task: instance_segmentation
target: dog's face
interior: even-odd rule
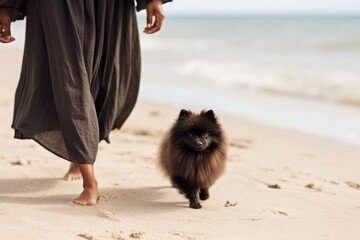
[[[212,138],[208,132],[200,132],[190,131],[183,140],[186,145],[191,149],[195,151],[203,151],[209,147],[212,141]]]
[[[219,144],[220,127],[212,110],[206,111],[202,111],[199,115],[185,110],[181,110],[174,129],[175,129],[173,136],[173,141],[185,149],[190,150],[196,152],[200,152],[204,151],[208,149],[214,148]]]

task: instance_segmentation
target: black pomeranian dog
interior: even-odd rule
[[[178,118],[168,133],[166,134],[160,147],[160,159],[159,164],[161,169],[167,177],[171,180],[173,187],[177,188],[182,195],[183,193],[190,203],[190,208],[198,209],[202,207],[199,200],[207,200],[209,197],[209,188],[220,176],[224,172],[227,159],[227,152],[228,144],[223,130],[212,110],[207,111],[203,110],[198,114],[185,110],[181,110]]]

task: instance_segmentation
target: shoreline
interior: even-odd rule
[[[182,83],[171,86],[164,84],[160,81],[156,82],[143,82],[140,89],[140,99],[159,102],[168,103],[180,108],[198,108],[213,109],[245,120],[252,123],[316,136],[331,139],[349,145],[356,147],[360,146],[360,111],[357,107],[312,99],[300,98],[292,96],[276,95],[267,93],[251,91],[246,91],[239,89],[234,90],[227,88],[222,88],[215,86],[209,84],[206,88],[200,84]]]

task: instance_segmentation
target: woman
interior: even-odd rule
[[[53,153],[71,162],[70,168],[63,179],[70,180],[83,179],[83,190],[79,197],[73,200],[74,204],[91,206],[96,204],[99,197],[99,192],[93,166],[97,153],[99,140],[109,141],[110,130],[121,127],[131,112],[137,99],[140,77],[140,49],[134,1],[106,0],[102,1],[86,0],[81,1],[17,0],[0,0],[0,42],[9,43],[15,40],[11,35],[10,26],[11,21],[20,20],[26,16],[26,37],[21,75],[16,92],[12,127],[15,131],[15,139],[32,139]],[[161,29],[164,17],[162,3],[172,0],[137,0],[136,10],[147,9],[147,26],[143,32],[151,34]]]

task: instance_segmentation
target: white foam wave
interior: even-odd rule
[[[357,74],[334,69],[311,68],[298,66],[285,66],[260,64],[238,61],[213,61],[201,59],[193,59],[187,61],[173,69],[176,73],[188,78],[203,80],[217,85],[250,89],[275,93],[318,98],[329,100],[338,101],[356,104],[360,104],[360,76]]]

